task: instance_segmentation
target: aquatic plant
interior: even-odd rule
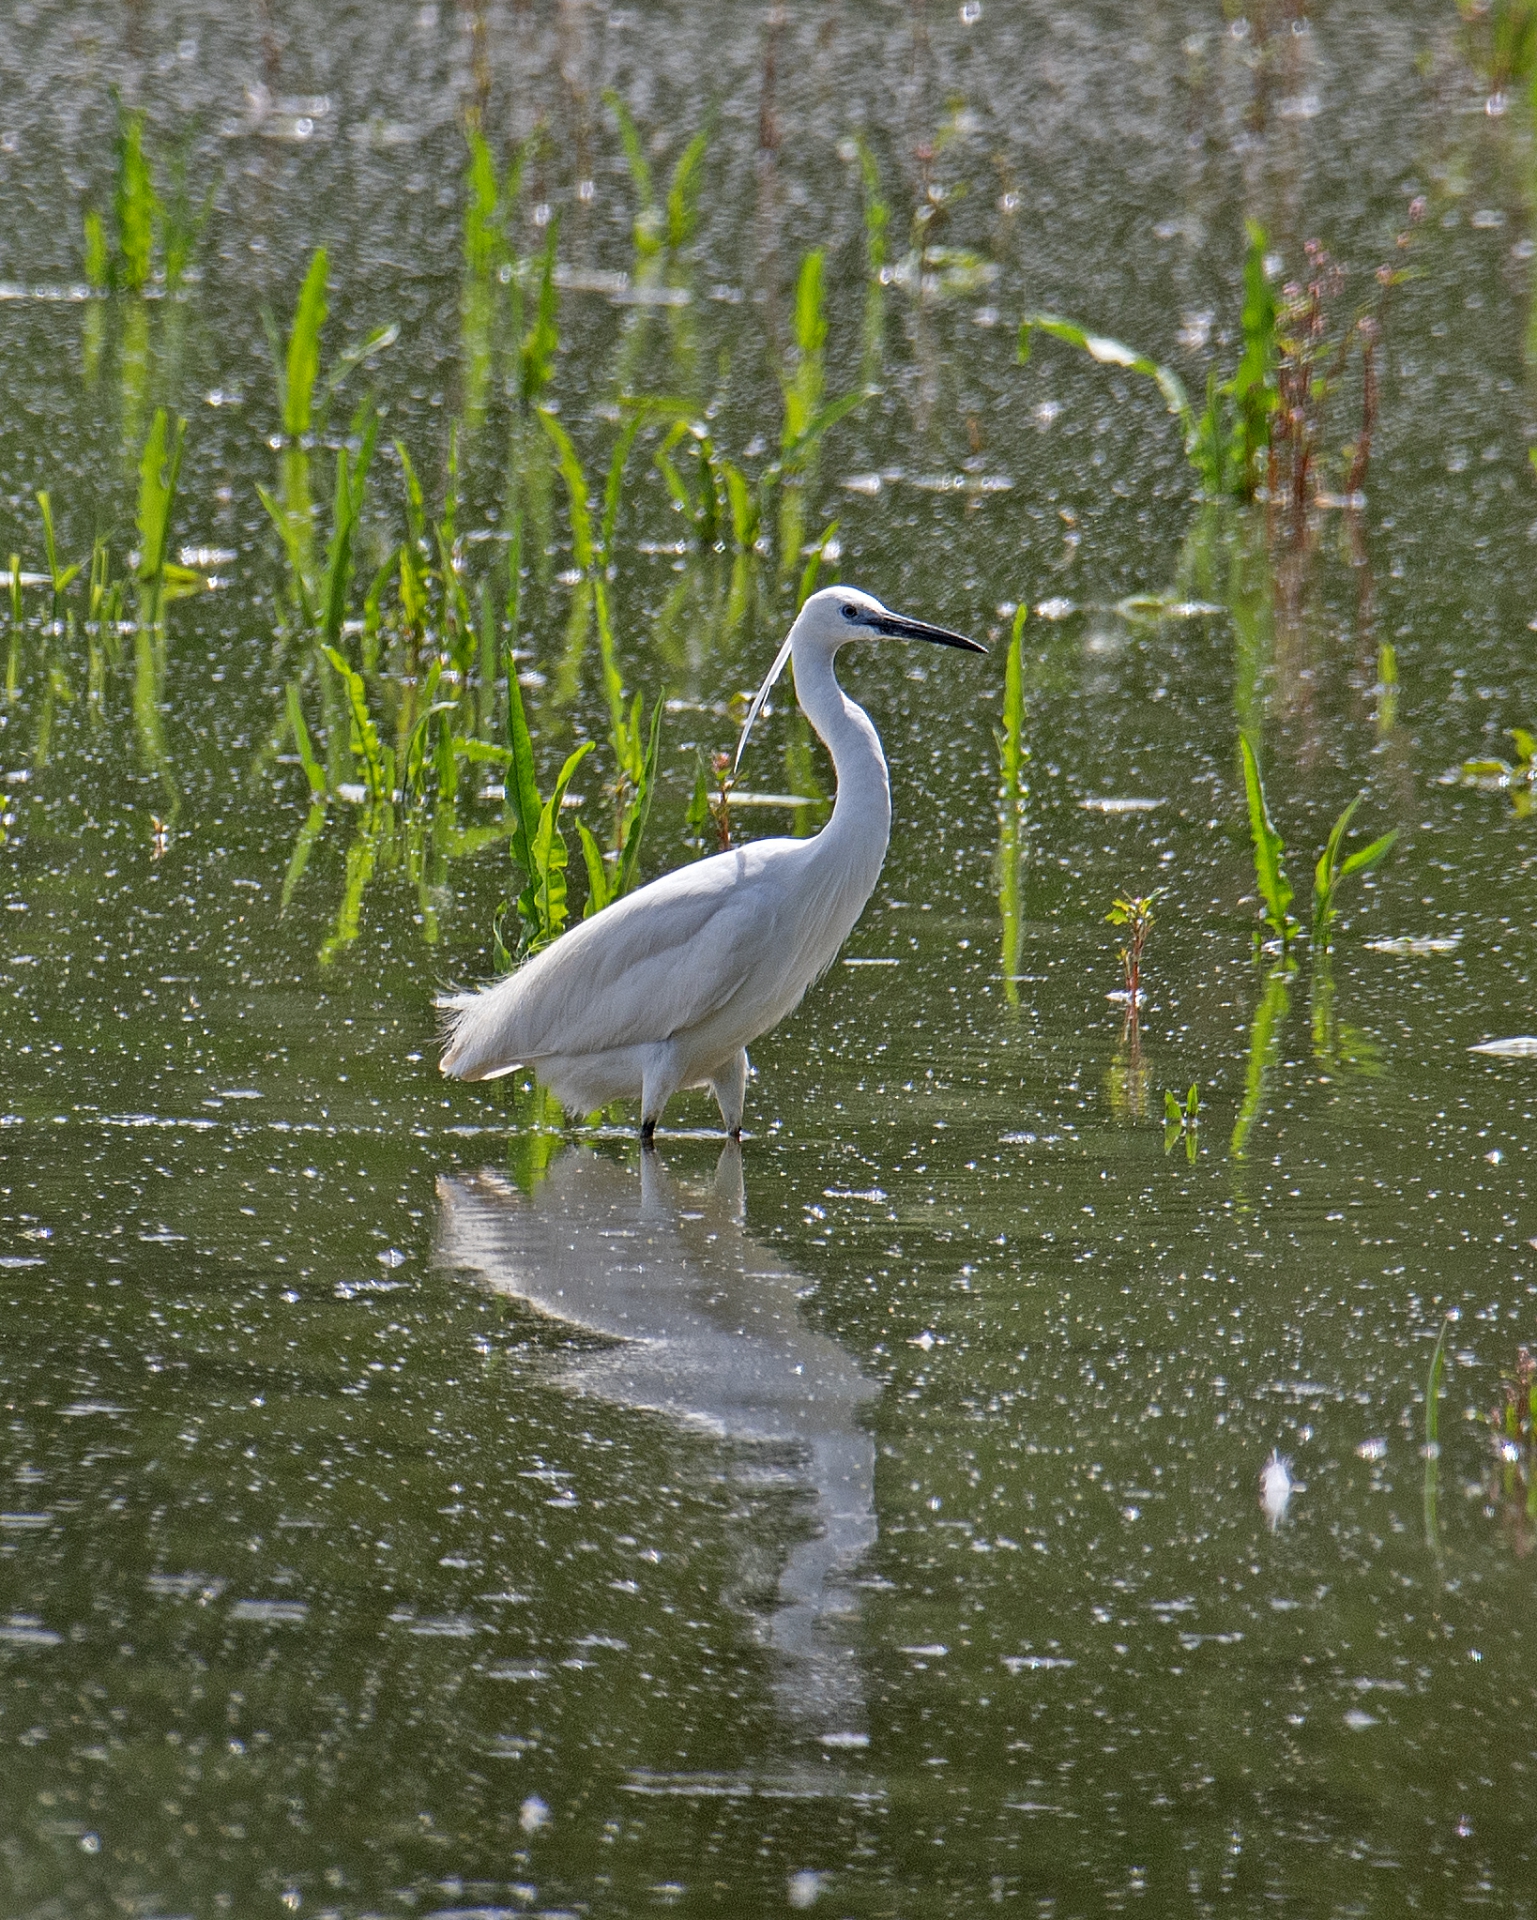
[[[1092,332],[1074,321],[1050,313],[1030,312],[1022,320],[1016,357],[1021,365],[1029,360],[1037,330],[1077,348],[1101,364],[1121,368],[1153,381],[1182,427],[1186,457],[1199,476],[1203,492],[1209,497],[1251,499],[1264,476],[1260,459],[1269,445],[1270,418],[1277,404],[1277,308],[1265,269],[1266,234],[1252,221],[1246,224],[1247,243],[1241,323],[1243,349],[1237,368],[1227,381],[1219,381],[1214,368],[1209,378],[1205,410],[1198,415],[1178,374],[1133,348]]]
[[[1127,1020],[1129,1024],[1136,1026],[1142,997],[1141,970],[1144,951],[1154,923],[1154,906],[1165,890],[1157,887],[1145,896],[1121,896],[1116,898],[1105,918],[1109,924],[1127,928],[1127,943],[1118,952],[1126,984]]]
[[[1531,84],[1537,73],[1537,4],[1532,0],[1456,0],[1462,24],[1461,45],[1465,57],[1491,95],[1499,101],[1516,86]]]
[[[1247,221],[1240,329],[1242,351],[1233,373],[1224,381],[1211,369],[1204,408],[1198,415],[1178,374],[1144,354],[1055,314],[1029,312],[1021,323],[1017,357],[1021,365],[1030,359],[1034,333],[1043,332],[1077,348],[1101,364],[1118,367],[1154,381],[1182,428],[1185,452],[1207,498],[1254,499],[1263,485],[1270,501],[1288,500],[1301,515],[1317,494],[1325,406],[1340,388],[1353,352],[1361,356],[1361,418],[1355,438],[1342,448],[1344,501],[1358,503],[1366,479],[1378,404],[1375,356],[1383,334],[1389,293],[1406,278],[1406,269],[1387,261],[1377,268],[1372,299],[1331,337],[1331,305],[1344,285],[1344,276],[1317,240],[1305,243],[1306,279],[1284,284],[1278,300],[1268,271],[1267,234],[1258,223]],[[1411,229],[1424,214],[1425,202],[1419,198],[1410,206]],[[1408,228],[1395,239],[1400,256],[1410,243]]]
[[[1504,1523],[1517,1556],[1525,1557],[1537,1544],[1537,1360],[1525,1344],[1519,1346],[1513,1376],[1501,1380],[1501,1398],[1487,1415],[1493,1441],[1493,1459],[1486,1478],[1486,1502]]]
[[[134,573],[140,628],[153,629],[161,626],[165,601],[180,591],[191,591],[201,584],[201,576],[169,561],[171,529],[187,425],[185,417],[178,417],[174,429],[169,429],[167,412],[160,408],[155,415],[140,458],[137,520],[138,558]]]
[[[613,854],[622,873],[633,873],[634,855],[627,851],[632,841],[637,849],[649,800],[662,701],[655,701],[648,748],[641,692],[628,702],[617,659],[608,586],[613,542],[622,498],[625,469],[635,439],[655,408],[649,403],[634,405],[611,453],[600,518],[594,520],[586,475],[571,438],[557,417],[547,409],[538,409],[538,418],[554,448],[567,493],[571,524],[573,559],[585,577],[586,597],[575,602],[567,658],[585,637],[587,600],[591,602],[598,629],[601,671],[610,724],[610,743],[615,765]],[[616,895],[599,885],[599,904]],[[628,880],[617,891],[627,890]]]
[[[533,318],[518,342],[515,393],[524,406],[534,406],[550,382],[560,348],[558,317],[558,294],[554,279],[558,245],[559,220],[552,218],[547,226],[545,241],[537,266],[538,278]],[[519,277],[514,273],[512,284],[517,287]]]
[[[463,230],[464,279],[461,303],[461,350],[465,421],[473,430],[484,414],[494,361],[496,321],[501,285],[513,286],[517,269],[507,239],[507,221],[521,184],[524,150],[520,148],[510,161],[505,178],[499,172],[491,149],[477,124],[466,125],[468,159],[465,175],[465,208]]]
[[[1244,1093],[1230,1138],[1229,1153],[1234,1162],[1242,1162],[1247,1156],[1247,1141],[1262,1109],[1270,1073],[1279,1056],[1281,1033],[1290,1008],[1290,981],[1292,976],[1284,966],[1277,966],[1269,973],[1251,1025],[1249,1051],[1246,1064]]]
[[[279,487],[276,497],[260,486],[257,490],[280,535],[288,562],[290,603],[311,629],[322,624],[322,607],[328,608],[337,577],[335,558],[341,556],[350,570],[352,490],[346,493],[344,547],[337,550],[338,525],[334,521],[324,584],[316,571],[315,513],[310,486],[310,454],[315,439],[324,433],[332,399],[353,370],[398,338],[398,326],[382,325],[345,350],[322,379],[321,340],[328,313],[328,263],[325,248],[316,248],[298,296],[286,344],[280,340],[270,314],[262,314],[273,356],[282,431]],[[371,408],[353,424],[368,437],[368,456],[372,454]],[[358,478],[354,470],[348,489]]]
[[[1333,929],[1337,914],[1335,895],[1341,881],[1353,874],[1366,871],[1380,863],[1392,849],[1399,836],[1396,828],[1342,859],[1340,855],[1344,837],[1353,816],[1365,794],[1357,795],[1345,808],[1335,823],[1315,869],[1312,916],[1312,945],[1315,953],[1327,954],[1332,944]]]
[[[1183,1138],[1188,1162],[1193,1164],[1197,1156],[1200,1103],[1198,1083],[1192,1083],[1182,1104],[1175,1092],[1164,1089],[1165,1124],[1165,1149],[1166,1155],[1178,1140]]]
[[[144,142],[144,112],[128,108],[113,94],[117,118],[111,199],[111,229],[99,207],[85,206],[81,223],[86,283],[99,293],[146,294],[156,279],[168,295],[181,291],[212,208],[218,181],[211,182],[195,206],[186,179],[186,152],[176,152],[169,162],[169,193],[156,188],[154,164]]]
[[[637,270],[666,250],[675,253],[689,242],[696,226],[698,185],[709,138],[709,127],[699,129],[687,143],[674,166],[665,201],[658,197],[654,178],[639,131],[621,95],[610,87],[602,95],[618,124],[627,163],[640,205],[632,229]]]
[[[1506,730],[1516,750],[1516,758],[1512,763],[1495,756],[1472,758],[1462,762],[1456,774],[1445,776],[1471,786],[1509,790],[1513,811],[1517,818],[1525,818],[1531,813],[1537,793],[1537,737],[1522,727]]]
[[[1439,1459],[1440,1455],[1439,1424],[1440,1401],[1445,1370],[1445,1350],[1448,1333],[1460,1317],[1459,1309],[1452,1308],[1444,1316],[1432,1354],[1425,1387],[1423,1511],[1427,1543],[1439,1557],[1438,1501]]]
[[[61,567],[58,557],[50,494],[46,491],[39,491],[36,496],[42,522],[51,596],[50,623],[56,629],[61,629],[64,622],[64,596],[73,581],[81,572],[85,563],[79,562],[67,567]]]
[[[1263,918],[1279,941],[1283,957],[1289,956],[1291,944],[1301,930],[1289,911],[1294,894],[1284,866],[1285,844],[1270,815],[1255,750],[1247,733],[1239,733],[1256,881],[1256,885],[1263,907]]]
[[[1025,771],[1030,754],[1024,738],[1026,714],[1023,665],[1023,634],[1029,606],[1022,602],[1014,612],[1006,655],[1002,723],[996,737],[1000,771],[998,871],[999,904],[1002,927],[1002,970],[1005,999],[1011,1006],[1019,1004],[1018,975],[1022,927],[1021,876],[1025,811],[1028,798]]]
[[[568,852],[559,817],[570,780],[595,743],[583,742],[566,757],[548,797],[542,799],[537,788],[534,752],[517,677],[509,662],[507,790],[511,820],[510,851],[525,880],[519,892],[499,909],[492,929],[497,964],[505,969],[559,937],[568,919],[566,875]],[[502,932],[509,903],[515,908],[520,929],[514,948],[507,948]]]
[[[885,327],[885,278],[887,263],[890,208],[882,193],[878,167],[867,143],[861,135],[851,143],[860,168],[865,246],[866,296],[863,326],[864,370],[867,383],[877,370],[883,356]]]

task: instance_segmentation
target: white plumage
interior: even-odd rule
[[[980,652],[975,642],[891,612],[867,594],[836,586],[810,596],[750,710],[740,745],[787,658],[793,658],[799,703],[832,756],[839,786],[832,818],[816,837],[756,842],[674,870],[580,924],[511,974],[479,992],[451,997],[443,1073],[472,1081],[527,1068],[574,1114],[639,1096],[643,1135],[649,1139],[671,1094],[683,1088],[710,1086],[729,1133],[739,1135],[747,1074],[746,1046],[789,1014],[835,956],[862,911],[880,873],[889,837],[890,799],[885,760],[873,724],[837,683],[832,662],[842,644],[882,637],[921,638]]]

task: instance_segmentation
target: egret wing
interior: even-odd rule
[[[797,843],[760,843],[671,872],[579,925],[517,972],[483,991],[451,1002],[452,1038],[442,1066],[447,1073],[478,1077],[500,1066],[551,1055],[584,1054],[668,1039],[708,1018],[726,1004],[774,952],[774,928],[781,904],[774,848]]]

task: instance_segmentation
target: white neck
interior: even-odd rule
[[[867,714],[842,691],[834,672],[835,650],[819,639],[797,634],[792,654],[798,702],[831,756],[837,778],[837,796],[831,819],[814,842],[820,849],[837,850],[854,885],[864,880],[864,897],[873,887],[883,862],[889,838],[891,814],[888,772],[878,735]]]

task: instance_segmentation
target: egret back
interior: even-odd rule
[[[670,1040],[708,1025],[721,1027],[726,1052],[747,1043],[790,1011],[835,955],[873,886],[874,875],[853,875],[817,858],[817,841],[769,840],[748,845],[671,872],[580,924],[517,971],[486,989],[447,1001],[449,1041],[441,1067],[450,1076],[473,1080],[549,1056],[579,1056]]]

